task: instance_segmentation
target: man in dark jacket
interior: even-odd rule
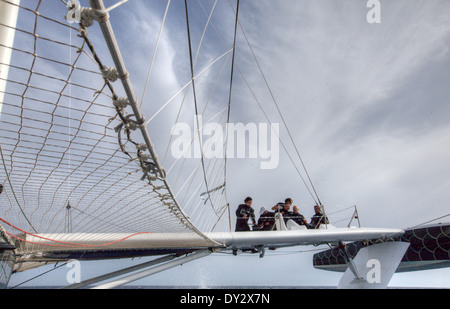
[[[274,219],[275,214],[274,212],[270,212],[266,209],[265,208],[261,208],[260,213],[260,217],[258,221],[258,227],[259,225],[261,229],[259,230],[264,231],[270,231],[274,230],[275,218]]]
[[[318,229],[321,224],[329,224],[328,218],[323,215],[321,211],[321,207],[317,205],[313,207],[315,208],[314,209],[315,213],[313,217],[311,219],[310,228],[314,229]]]
[[[293,203],[293,200],[290,198],[286,198],[284,204],[283,209],[281,212],[282,216],[283,215],[284,221],[286,224],[288,220],[292,218],[293,213],[290,209]]]
[[[252,204],[252,198],[248,196],[245,200],[245,204],[241,204],[236,211],[237,220],[236,223],[236,232],[250,231],[250,228],[248,224],[248,220],[251,219],[253,224],[253,225],[257,225],[254,210],[251,206]]]
[[[301,226],[302,225],[308,226],[307,221],[303,215],[299,213],[299,209],[298,206],[294,206],[293,208],[293,212],[290,215],[290,219],[291,219],[296,223]]]

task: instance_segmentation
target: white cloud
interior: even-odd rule
[[[325,1],[260,0],[242,3],[241,19],[301,152],[322,199],[331,212],[339,205],[359,205],[362,223],[366,226],[386,226],[404,228],[438,217],[446,212],[450,189],[448,164],[450,127],[442,121],[435,123],[430,116],[419,113],[431,104],[434,113],[448,120],[448,87],[442,73],[435,68],[450,61],[447,44],[450,37],[449,3],[445,1],[408,1],[382,2],[382,23],[378,25],[367,24],[365,1]],[[290,195],[301,207],[307,218],[311,213],[312,202],[287,158],[284,154],[279,168],[272,171],[260,171],[259,161],[231,160],[228,183],[229,201],[234,208],[248,195],[253,196],[257,206],[269,206]],[[123,24],[115,23],[114,27],[137,93],[140,99],[163,13],[160,7],[156,14],[144,2],[129,2],[123,14],[132,15]],[[190,79],[186,49],[186,29],[175,26],[184,25],[184,21],[178,20],[167,25],[162,37],[144,110],[147,118]],[[238,63],[272,118],[279,122],[267,92],[241,36],[238,48]],[[234,121],[265,122],[240,78],[236,78],[235,97],[233,108]],[[170,132],[171,123],[178,111],[182,94],[176,104],[170,105],[150,132],[159,152],[164,152]],[[230,282],[230,276],[220,279],[210,273],[205,275],[209,282]],[[439,85],[443,90],[438,93],[430,91],[429,84]],[[205,55],[213,57],[215,49],[206,48]],[[283,269],[278,282],[282,282],[289,269]],[[194,113],[186,110],[184,115],[190,122]],[[420,89],[411,89],[410,85],[422,85]],[[311,271],[309,264],[303,264],[305,271]],[[290,259],[289,264],[298,265],[297,260]],[[171,10],[171,17],[177,19],[176,13]],[[418,92],[424,93],[423,98],[416,97]],[[241,283],[252,284],[254,278]],[[433,98],[433,102],[426,102],[425,98]]]
[[[403,205],[394,213],[402,219],[387,219],[392,224],[406,225],[410,222],[418,223],[417,210],[422,217],[440,216],[446,205],[438,205],[429,199],[442,200],[443,195],[431,194],[430,189],[445,187],[445,158],[450,155],[448,147],[449,127],[442,121],[432,123],[434,118],[420,112],[430,108],[435,113],[448,114],[447,101],[449,91],[434,92],[430,84],[446,85],[437,66],[445,65],[449,55],[446,43],[450,37],[450,23],[446,17],[450,5],[444,1],[420,1],[412,3],[406,1],[382,2],[382,24],[367,24],[365,2],[358,5],[353,1],[318,1],[293,4],[289,1],[271,2],[259,2],[251,21],[243,20],[256,52],[292,131],[314,180],[330,206],[342,203],[359,203],[366,205],[371,214],[377,208],[377,216],[384,216],[391,211],[393,205]],[[279,169],[280,174],[296,177],[293,169],[286,169],[286,164]],[[435,205],[433,209],[425,208],[427,200]],[[271,105],[270,99],[264,98],[265,107]],[[378,224],[377,220],[370,220],[368,224]],[[259,13],[262,20],[254,22]],[[340,203],[336,196],[343,199]]]

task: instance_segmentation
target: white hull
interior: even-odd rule
[[[33,236],[27,235],[24,251],[30,253],[61,251],[97,250],[158,249],[188,249],[192,250],[211,247],[211,242],[201,238],[197,234],[183,233],[145,233],[132,235],[128,234],[41,234]],[[205,233],[209,238],[223,244],[223,249],[243,249],[259,247],[281,247],[322,244],[327,243],[354,241],[401,235],[404,231],[397,229],[359,228],[333,228],[331,229],[284,231],[244,232]]]

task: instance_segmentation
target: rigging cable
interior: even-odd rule
[[[203,171],[204,181],[206,188],[207,192],[210,191],[207,178],[203,152],[202,139],[200,132],[200,125],[198,119],[199,114],[198,113],[198,107],[197,100],[195,83],[194,66],[194,62],[192,50],[191,38],[189,18],[188,7],[187,0],[185,0],[185,9],[186,19],[187,31],[190,61],[191,78],[192,84],[193,94],[194,98],[195,114],[197,118],[197,130],[199,141],[200,150],[201,156],[201,162]],[[209,192],[208,197],[212,208],[214,209]]]
[[[227,153],[228,147],[228,136],[229,134],[228,129],[230,121],[231,113],[231,106],[232,94],[234,74],[235,62],[236,46],[237,36],[237,32],[239,20],[239,16],[240,0],[237,0],[236,7],[236,14],[235,23],[234,38],[233,47],[232,62],[230,82],[229,96],[228,105],[226,133],[225,149],[224,160],[224,189],[223,193],[225,194],[225,198],[227,202],[227,207],[229,216],[228,217],[231,232],[232,228],[231,223],[230,206],[227,196],[226,192],[227,174],[227,167],[228,157]],[[213,231],[215,227],[214,225]]]
[[[429,223],[445,218],[450,216],[450,212],[449,214],[444,215],[440,217],[428,221],[415,226],[408,228],[411,229],[423,226]]]
[[[2,162],[5,172],[7,179],[11,189],[11,191],[18,206],[22,214],[27,222],[33,230],[36,234],[37,232],[37,231],[32,224],[26,215],[24,211],[19,202],[12,185],[9,174],[7,170],[6,164],[3,153],[1,145],[0,146],[0,151]]]
[[[168,0],[168,2],[166,8],[160,28],[155,48],[152,58],[149,70],[147,76],[144,88],[143,93],[140,104],[141,109],[144,102],[149,83],[154,64],[154,63],[158,49],[162,33],[165,23],[168,12],[170,6],[171,0]]]
[[[320,206],[322,204],[316,190],[305,164],[295,143],[292,135],[288,127],[285,119],[283,115],[276,99],[271,88],[270,87],[266,77],[258,60],[254,51],[244,30],[240,22],[239,21],[239,25],[246,41],[249,47],[253,57],[256,63],[264,81],[272,99],[274,103],[286,129],[290,139],[294,147],[298,157],[305,172],[317,199]],[[231,7],[231,2],[230,5]]]
[[[233,84],[234,73],[235,59],[236,46],[237,36],[237,32],[239,20],[239,14],[240,0],[237,0],[236,9],[236,17],[235,22],[234,39],[233,46],[232,63],[231,72],[230,85],[229,94],[228,107],[227,124],[226,131],[227,129],[225,148],[225,156],[224,177],[224,185],[226,184],[227,172],[227,162],[228,134],[228,124],[230,123],[231,107],[232,94]]]
[[[56,264],[52,269],[51,269],[47,271],[37,275],[18,284],[8,289],[14,289],[24,284],[36,279],[49,273],[62,267],[67,265],[69,263],[67,262],[66,262],[62,264],[57,266]]]
[[[316,199],[316,198],[311,190],[311,188],[307,185],[306,181],[298,168],[283,142],[280,140],[280,143],[288,156],[290,160],[304,184],[307,190],[316,204],[317,205],[321,204]],[[247,87],[264,115],[268,122],[272,125],[271,121],[267,115],[249,83],[237,65],[236,67],[241,77],[244,81]],[[223,46],[225,46],[224,41],[222,37],[218,32],[214,24],[211,25],[222,43]],[[240,23],[239,24],[249,46],[251,47],[250,43],[247,38],[245,32]],[[198,2],[202,9],[205,15],[207,16],[206,12],[200,1]],[[234,10],[233,6],[229,0],[230,7]],[[275,133],[279,139],[280,139],[279,135]]]
[[[71,247],[69,248],[75,247],[75,248],[79,247],[83,248],[100,247],[105,247],[119,243],[140,235],[154,234],[150,232],[141,232],[128,235],[117,240],[106,243],[91,245],[93,244],[83,244],[77,243],[67,242],[46,237],[28,232],[20,228],[1,218],[0,217],[0,221],[6,224],[12,228],[19,231],[23,233],[25,237],[21,239],[22,235],[15,235],[11,233],[5,231],[6,234],[24,243],[39,245],[53,247]],[[26,235],[29,235],[33,237],[47,241],[53,242],[58,244],[51,244],[35,242],[26,240]]]

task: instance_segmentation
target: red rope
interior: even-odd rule
[[[53,239],[48,238],[31,233],[30,233],[19,228],[1,218],[0,217],[0,221],[1,221],[13,228],[21,232],[34,237],[54,242],[61,244],[61,245],[39,243],[28,241],[10,233],[6,232],[8,235],[26,243],[48,246],[63,247],[71,247],[75,246],[82,247],[101,247],[115,244],[121,242],[138,235],[145,234],[152,234],[148,232],[142,232],[133,234],[125,237],[116,241],[111,242],[109,243],[94,245],[82,244],[66,242],[60,241]]]

